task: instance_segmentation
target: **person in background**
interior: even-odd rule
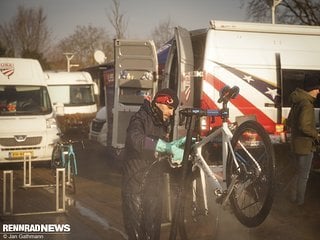
[[[79,87],[75,88],[77,89],[74,89],[72,100],[71,99],[72,103],[73,103],[77,104],[82,103],[83,99],[83,97],[81,91]]]
[[[160,235],[162,203],[163,174],[168,167],[168,163],[157,160],[156,155],[163,153],[172,155],[171,164],[178,166],[182,162],[183,150],[181,147],[185,142],[185,137],[169,143],[169,139],[174,112],[177,107],[179,102],[177,97],[173,90],[167,88],[158,91],[151,101],[146,99],[138,112],[133,115],[129,123],[127,130],[123,163],[122,204],[124,224],[129,240],[137,239],[150,240],[160,239]]]
[[[316,98],[320,91],[320,79],[319,75],[313,73],[309,73],[305,76],[303,88],[304,89],[298,88],[290,94],[290,99],[292,104],[287,121],[287,125],[291,130],[292,140],[291,145],[291,149],[294,155],[295,170],[296,170],[291,191],[291,201],[300,206],[304,205],[306,188],[312,163],[313,155],[315,148],[315,143],[319,138],[319,134],[316,128],[314,105]]]

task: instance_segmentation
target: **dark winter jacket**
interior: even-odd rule
[[[315,146],[314,142],[317,138],[318,134],[315,121],[314,104],[315,99],[311,96],[305,91],[299,88],[298,88],[293,92],[291,93],[290,97],[292,104],[292,106],[288,117],[287,124],[291,129],[292,139],[292,151],[297,154],[308,154],[315,151]]]
[[[150,180],[145,179],[146,175],[148,174],[155,178],[159,177],[162,173],[162,172],[159,166],[155,166],[156,161],[155,156],[155,148],[158,138],[168,141],[168,127],[164,125],[160,118],[153,109],[149,101],[145,100],[138,112],[134,114],[130,121],[127,131],[125,146],[125,151],[123,161],[123,191],[130,193],[138,193],[141,188],[142,181],[147,181],[150,185]],[[153,174],[150,174],[151,170]]]

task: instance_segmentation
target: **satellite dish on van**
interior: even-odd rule
[[[98,50],[97,49],[94,53],[94,58],[97,63],[100,64],[104,63],[106,59],[105,55],[102,51]]]

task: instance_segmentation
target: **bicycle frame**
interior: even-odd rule
[[[177,229],[180,230],[181,239],[187,239],[187,232],[185,227],[184,210],[184,199],[186,199],[186,193],[185,189],[189,187],[188,176],[190,172],[199,169],[200,173],[200,179],[202,191],[203,204],[205,215],[209,214],[208,199],[208,193],[214,193],[217,202],[225,206],[229,200],[239,221],[246,226],[251,227],[257,226],[262,223],[269,213],[273,200],[274,153],[272,147],[269,137],[262,126],[258,123],[253,121],[248,121],[238,126],[233,135],[228,123],[229,111],[227,105],[228,101],[236,96],[239,90],[235,87],[231,88],[227,87],[223,89],[220,99],[223,104],[222,109],[218,110],[191,108],[186,108],[179,111],[180,119],[185,120],[187,132],[186,136],[186,140],[182,162],[182,169],[181,182],[179,186],[170,233],[170,240],[175,239],[177,234]],[[222,126],[216,130],[192,145],[192,138],[196,128],[196,124],[200,116],[217,117],[222,117]],[[221,145],[222,153],[222,164],[214,165],[214,169],[210,168],[202,154],[203,147],[206,145],[210,147],[209,143],[221,135],[222,139]],[[198,173],[190,175],[193,187],[192,195],[193,205],[197,206],[197,181]],[[212,184],[213,191],[207,192],[207,176]],[[248,207],[253,206],[255,215],[251,214],[247,215]],[[222,172],[222,181],[218,179],[217,171]],[[267,187],[256,188],[255,184]],[[239,196],[244,193],[245,198]]]
[[[204,199],[204,204],[206,209],[208,209],[205,175],[209,177],[214,183],[215,194],[218,198],[225,190],[228,190],[226,198],[224,200],[222,206],[227,202],[230,195],[233,189],[234,183],[233,181],[228,189],[226,186],[221,185],[215,174],[211,169],[207,163],[202,155],[202,147],[206,144],[210,142],[220,134],[222,134],[222,170],[223,174],[222,179],[224,183],[226,180],[226,170],[227,158],[230,151],[233,161],[239,172],[240,170],[239,165],[236,159],[234,151],[231,144],[231,140],[233,136],[231,131],[228,126],[228,122],[223,122],[222,127],[216,130],[204,138],[193,146],[193,151],[196,152],[196,157],[192,160],[194,160],[193,165],[193,171],[196,166],[200,169],[201,184],[203,189]],[[243,150],[250,156],[250,158],[256,166],[260,174],[261,168],[254,158],[250,155],[245,146],[238,142]],[[220,168],[217,165],[216,168]]]
[[[207,198],[205,175],[206,175],[212,180],[214,185],[215,193],[220,194],[227,188],[221,185],[218,179],[207,163],[202,155],[202,147],[211,141],[215,138],[220,134],[222,134],[222,160],[223,182],[225,182],[226,170],[226,163],[229,150],[230,148],[234,156],[233,151],[231,147],[231,142],[232,134],[226,122],[224,122],[221,128],[218,129],[194,145],[193,148],[196,153],[193,164],[193,169],[194,171],[196,166],[200,169],[201,185],[203,189],[204,197],[203,202],[204,200],[204,205],[206,210],[208,209]],[[221,168],[217,170],[221,170]],[[219,168],[219,166],[216,167]]]
[[[77,173],[77,167],[75,155],[72,144],[68,143],[69,144],[62,144],[62,149],[63,149],[61,158],[62,158],[63,167],[67,168],[67,184],[70,184],[71,172],[71,166],[70,168],[71,163],[70,158],[71,160],[71,156],[73,156],[73,163],[71,164],[74,164],[74,173],[76,177]],[[67,161],[66,159],[67,156]]]

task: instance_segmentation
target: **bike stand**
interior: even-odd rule
[[[26,153],[24,154],[23,165],[23,188],[41,187],[54,187],[54,184],[48,184],[36,185],[32,184],[32,162],[31,155],[30,153]]]
[[[5,170],[7,171],[3,171],[3,211],[2,209],[3,215],[7,215],[12,214],[13,210],[13,170]],[[9,198],[10,200],[8,205],[6,202],[7,198],[7,184],[8,186],[7,180],[7,176],[9,176]],[[9,212],[8,210],[7,212],[7,208],[9,204]]]
[[[65,169],[63,168],[57,168],[56,171],[56,185],[55,183],[56,191],[55,198],[56,202],[55,211],[30,212],[18,213],[13,213],[13,202],[14,197],[13,192],[13,170],[9,170],[3,171],[3,208],[2,210],[3,216],[16,216],[31,215],[44,214],[59,213],[63,213],[66,211],[65,204],[66,199],[65,188]],[[60,174],[62,179],[62,184],[60,184]],[[7,181],[7,177],[9,177],[9,184]],[[6,188],[9,186],[9,189]],[[9,202],[6,201],[9,200]],[[61,185],[61,190],[60,188]]]

